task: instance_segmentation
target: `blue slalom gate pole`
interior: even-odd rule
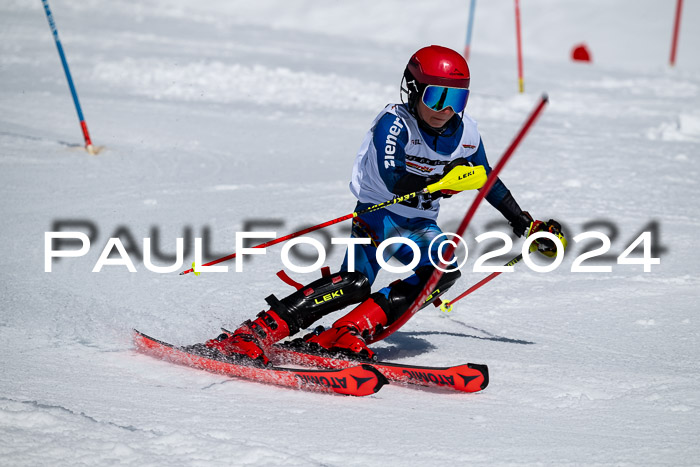
[[[73,99],[78,116],[85,141],[86,150],[92,155],[97,154],[91,142],[87,126],[81,108],[78,97],[64,52],[52,14],[47,0],[42,0],[47,19],[60,57],[67,80]]]
[[[464,56],[465,60],[469,60],[471,40],[473,27],[473,23],[475,11],[476,0],[470,0],[470,8],[468,21],[466,42],[464,50]]]

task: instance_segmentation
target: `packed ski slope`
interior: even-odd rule
[[[562,220],[572,245],[558,270],[540,275],[520,265],[460,302],[449,315],[430,307],[377,347],[385,360],[433,365],[488,363],[492,381],[483,393],[462,394],[389,385],[373,396],[356,398],[302,392],[228,378],[159,361],[134,352],[132,327],[177,344],[200,342],[257,314],[270,292],[280,297],[292,290],[273,275],[281,267],[279,246],[245,264],[245,272],[186,276],[150,273],[143,264],[143,238],[150,236],[162,255],[175,255],[175,238],[187,238],[186,266],[193,260],[193,237],[207,237],[210,258],[231,253],[238,230],[275,230],[279,235],[351,212],[355,202],[347,187],[354,156],[372,119],[387,102],[397,102],[400,76],[410,54],[431,42],[462,50],[468,2],[291,2],[56,0],[51,4],[95,144],[107,146],[97,158],[80,151],[81,134],[41,3],[6,0],[0,4],[0,202],[3,224],[0,236],[0,456],[3,465],[210,465],[217,463],[241,465],[632,464],[693,465],[700,456],[698,270],[700,107],[699,4],[686,2],[676,69],[667,66],[675,1],[521,1],[526,93],[517,94],[513,2],[478,2],[472,48],[469,112],[477,121],[493,165],[541,93],[549,92],[549,106],[501,176],[521,205],[538,218]],[[58,228],[92,232],[91,250],[84,257],[54,260],[51,273],[44,272],[44,233]],[[573,259],[600,242],[574,243],[574,235],[598,229],[612,238],[608,273],[571,273]],[[470,259],[459,282],[446,296],[452,298],[484,275],[470,270],[484,248],[473,237],[496,227],[501,215],[484,204],[469,230]],[[645,274],[641,265],[617,265],[614,258],[652,224],[660,263]],[[110,236],[121,237],[138,272],[117,265],[91,272]],[[474,195],[465,192],[443,204],[440,222],[446,232],[455,229]],[[593,65],[569,63],[570,47],[583,40],[592,48]],[[336,268],[344,253],[336,247],[326,262]],[[346,236],[348,225],[329,227],[328,235]],[[375,289],[396,278],[382,272]],[[293,276],[307,282],[318,274]]]

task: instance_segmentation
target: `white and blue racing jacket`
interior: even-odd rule
[[[428,176],[435,181],[440,178],[446,165],[455,160],[462,158],[474,165],[484,165],[487,175],[492,170],[488,162],[476,122],[466,114],[462,117],[455,115],[441,133],[433,132],[420,126],[405,104],[390,104],[376,117],[361,146],[354,164],[350,188],[361,204],[371,205],[381,203],[400,195],[419,190],[426,186]],[[419,217],[437,219],[441,198],[428,195],[410,204],[395,204],[385,208],[398,215],[409,218]],[[502,209],[501,203],[510,191],[498,179],[486,198],[493,206]]]

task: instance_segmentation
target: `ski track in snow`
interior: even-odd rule
[[[695,465],[698,459],[700,331],[696,312],[700,279],[694,246],[699,227],[700,61],[691,53],[700,40],[698,4],[685,2],[677,69],[666,68],[673,2],[558,2],[535,0],[522,5],[526,93],[517,96],[510,2],[479,2],[472,49],[469,112],[477,121],[493,166],[542,91],[549,92],[550,104],[501,176],[522,206],[538,218],[562,220],[570,245],[559,271],[541,275],[519,266],[458,303],[449,315],[430,306],[376,348],[389,361],[441,365],[471,362],[489,364],[491,383],[481,394],[456,394],[390,385],[371,397],[354,398],[307,393],[223,377],[162,362],[134,352],[131,327],[176,344],[198,343],[255,315],[271,292],[281,297],[292,291],[273,276],[281,267],[279,244],[245,264],[245,273],[213,274],[196,278],[151,273],[135,255],[136,274],[114,266],[91,272],[109,236],[121,231],[131,235],[130,247],[142,253],[141,239],[150,235],[163,255],[174,255],[175,238],[209,235],[209,252],[213,258],[231,253],[236,233],[252,223],[282,235],[350,212],[355,204],[347,186],[354,156],[372,119],[386,103],[397,101],[399,76],[412,51],[430,42],[461,48],[467,12],[463,1],[445,0],[437,28],[433,2],[237,2],[54,0],[51,4],[94,142],[108,148],[96,158],[83,153],[74,110],[40,3],[12,0],[0,6],[0,172],[3,218],[0,282],[0,455],[3,465],[212,465],[427,465],[464,463],[482,465]],[[53,273],[44,273],[44,234],[58,221],[82,221],[97,228],[90,252],[83,258],[53,260]],[[611,236],[612,273],[570,273],[573,258],[601,242],[574,243],[575,234],[594,229]],[[615,264],[615,258],[653,221],[658,225],[661,264],[644,274],[641,266]],[[485,250],[472,239],[502,221],[495,209],[481,207],[467,233],[471,264]],[[439,220],[445,231],[455,230],[473,195],[462,194],[445,203]],[[566,62],[570,47],[583,39],[590,44],[595,64],[587,66]],[[447,297],[453,297],[483,276],[468,269]],[[331,249],[326,264],[339,265],[343,251]],[[347,236],[347,224],[328,228],[330,236]],[[395,278],[380,272],[375,289]],[[303,283],[317,276],[292,275]],[[319,322],[331,325],[337,314]]]

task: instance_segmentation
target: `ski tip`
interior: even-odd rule
[[[175,346],[166,342],[160,340],[150,336],[140,331],[133,329],[133,338],[136,345],[140,348],[145,345],[147,347],[155,345],[171,348],[174,348]]]
[[[467,365],[470,368],[479,371],[483,376],[483,381],[479,387],[483,390],[488,386],[489,382],[489,375],[488,366],[483,364],[473,364],[471,363]]]
[[[146,343],[150,338],[146,335],[134,328],[132,328],[132,341],[135,346],[137,350],[142,351]]]
[[[547,92],[545,92],[542,94],[542,98],[543,102],[547,102],[549,101],[549,97]]]

